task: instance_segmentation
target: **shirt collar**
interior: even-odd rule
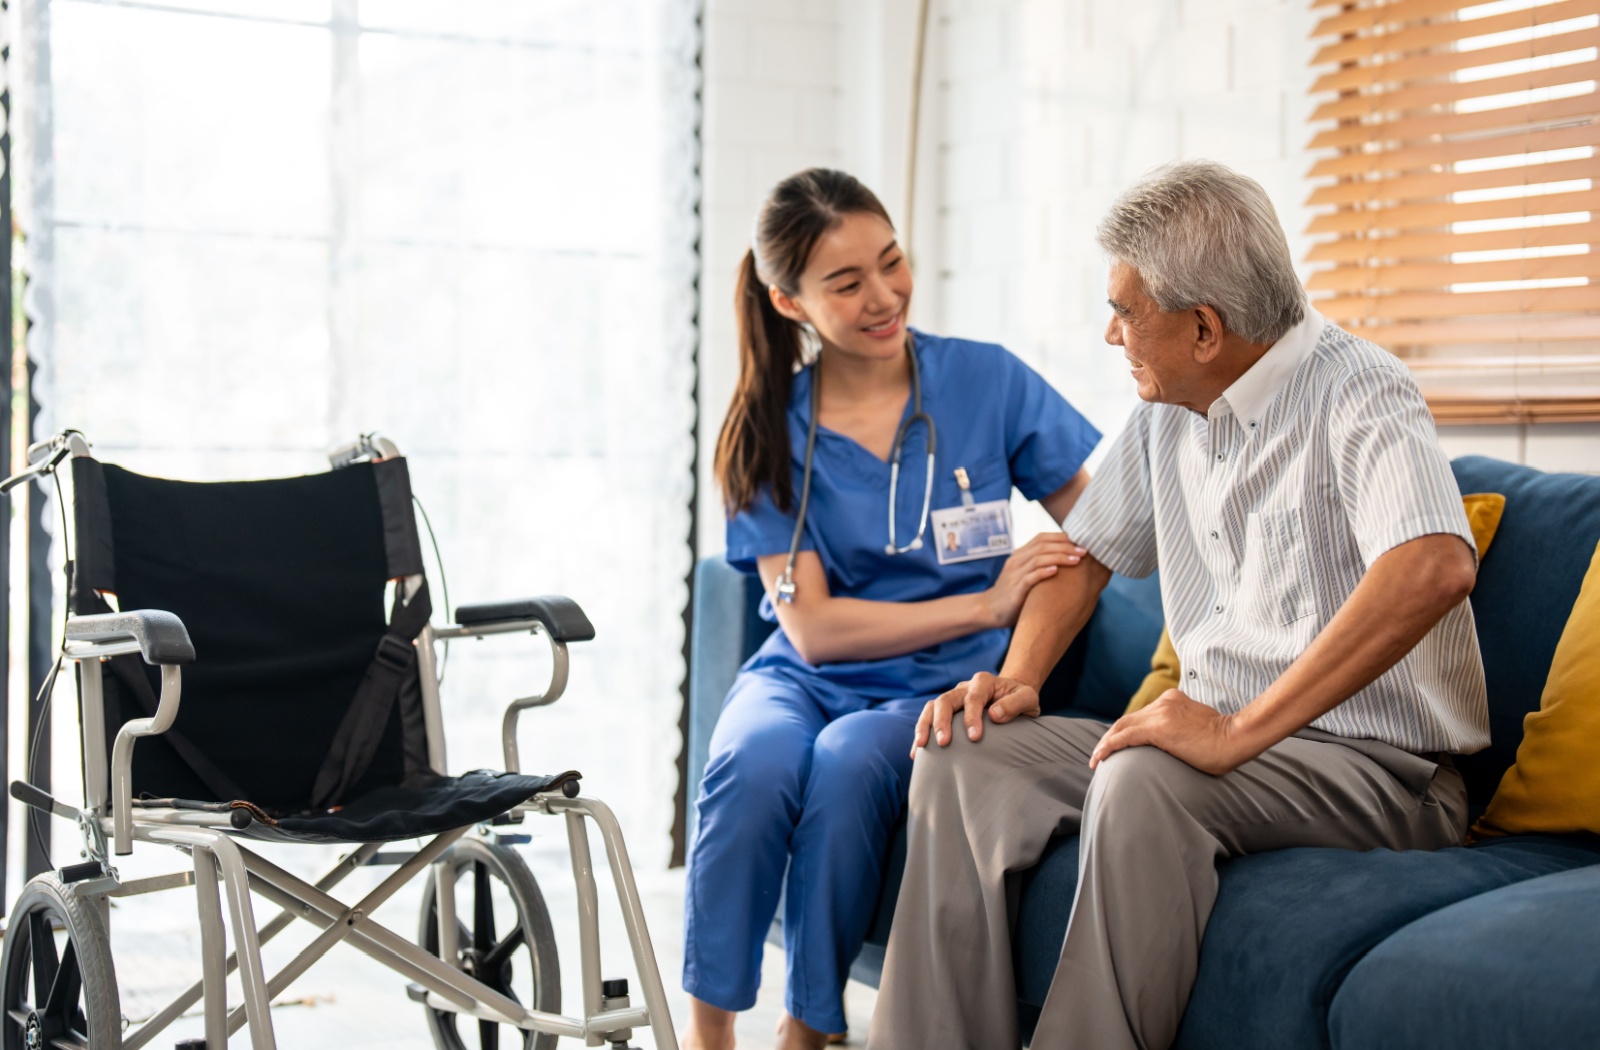
[[[1320,339],[1326,322],[1323,316],[1308,304],[1304,318],[1284,335],[1219,397],[1217,407],[1224,403],[1241,422],[1249,424],[1259,421],[1301,364],[1312,352]]]

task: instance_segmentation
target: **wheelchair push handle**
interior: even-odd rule
[[[80,431],[68,429],[50,438],[36,442],[28,447],[26,455],[28,467],[0,482],[0,495],[7,492],[31,478],[51,474],[68,455],[76,456],[89,454],[89,444]]]
[[[400,450],[394,442],[376,431],[358,435],[354,440],[332,447],[328,453],[330,464],[334,469],[339,469],[361,461],[393,458],[400,455]]]
[[[19,780],[13,780],[10,785],[10,793],[15,799],[32,808],[48,814],[59,816],[65,819],[76,820],[79,814],[76,810],[56,800],[47,792],[33,784]]]

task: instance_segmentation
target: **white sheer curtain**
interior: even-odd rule
[[[19,44],[19,220],[25,233],[31,351],[40,362],[41,429],[82,428],[101,457],[143,472],[204,480],[319,471],[327,445],[376,429],[400,443],[437,533],[453,603],[557,592],[577,598],[597,626],[598,640],[574,648],[571,689],[559,705],[524,718],[524,767],[583,770],[587,789],[617,809],[640,869],[665,866],[670,848],[691,494],[698,32],[694,0],[479,0],[458,4],[406,0],[23,0]],[[536,643],[503,640],[456,646],[449,657],[444,701],[452,771],[499,765],[498,716],[504,702],[539,685],[545,666]]]

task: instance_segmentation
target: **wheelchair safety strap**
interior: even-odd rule
[[[425,580],[408,604],[397,591],[388,627],[341,722],[316,777],[311,794],[311,809],[324,809],[344,803],[347,793],[366,773],[373,760],[398,695],[407,677],[415,672],[416,656],[414,641],[428,623],[432,612],[427,584]]]

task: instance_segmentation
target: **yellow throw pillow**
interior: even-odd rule
[[[1168,630],[1164,626],[1158,644],[1151,661],[1151,670],[1130,701],[1125,713],[1132,713],[1151,703],[1168,689],[1177,688],[1181,675],[1180,663]],[[1505,496],[1493,493],[1463,495],[1463,502],[1470,528],[1475,540],[1480,561],[1485,556],[1496,533],[1504,511]]]
[[[1474,839],[1505,834],[1587,832],[1600,834],[1600,767],[1595,746],[1600,739],[1600,550],[1598,546],[1557,647],[1538,711],[1526,715],[1523,736],[1513,766],[1506,772],[1483,817],[1471,828]]]
[[[1152,657],[1150,671],[1131,700],[1125,713],[1131,713],[1146,706],[1169,689],[1178,687],[1180,675],[1180,663],[1168,629],[1163,626],[1158,645]]]
[[[1485,556],[1496,533],[1503,514],[1506,501],[1504,495],[1491,493],[1463,495],[1463,502],[1470,528],[1476,542],[1480,561]]]

